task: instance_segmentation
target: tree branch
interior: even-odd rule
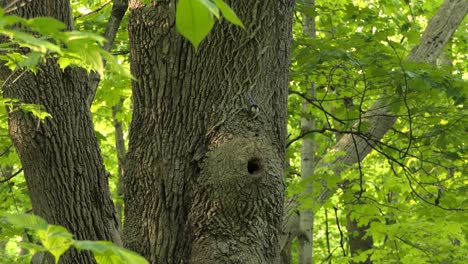
[[[106,2],[100,6],[96,9],[88,13],[84,14],[74,17],[74,20],[87,16],[94,14],[100,11],[105,7],[111,3],[112,3],[112,0],[110,0]]]
[[[113,0],[113,5],[110,17],[105,29],[104,36],[107,41],[102,48],[107,51],[110,51],[111,48],[116,36],[119,27],[123,17],[128,7],[128,0]],[[88,100],[88,106],[90,107],[94,99],[95,93],[100,80],[99,74],[95,72],[91,72],[89,80],[89,86],[92,92],[90,94]],[[103,64],[106,65],[106,60],[103,60]]]
[[[23,171],[23,170],[21,167],[18,171],[12,174],[8,177],[4,176],[6,178],[2,180],[0,180],[0,183],[2,183],[6,182],[10,180]],[[2,174],[3,176],[3,171]]]

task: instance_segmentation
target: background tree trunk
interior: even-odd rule
[[[117,119],[117,114],[121,109],[123,105],[124,100],[122,97],[117,104],[112,107],[112,119],[114,128],[115,144],[116,154],[118,162],[118,171],[117,192],[117,196],[121,199],[123,199],[124,193],[124,188],[123,177],[125,173],[125,163],[126,149],[124,135],[123,123]],[[121,200],[116,203],[116,211],[118,216],[119,222],[119,226],[122,227],[122,223],[124,212],[123,200]]]
[[[352,210],[351,206],[348,206],[348,211],[346,215],[347,221],[346,227],[349,247],[351,257],[352,256],[358,256],[362,252],[372,249],[373,245],[373,240],[371,235],[366,237],[366,233],[370,226],[370,222],[365,225],[359,225],[358,221],[352,217]],[[365,261],[361,262],[349,261],[353,264],[358,263],[372,264],[371,256],[369,254]]]
[[[93,91],[89,88],[86,70],[78,68],[68,68],[62,71],[53,60],[49,60],[40,67],[37,74],[27,72],[23,74],[19,72],[12,73],[3,67],[0,71],[0,76],[4,81],[10,74],[21,76],[16,82],[4,83],[4,97],[19,98],[22,102],[42,105],[53,117],[40,122],[30,114],[18,110],[9,114],[9,126],[10,134],[21,160],[34,213],[45,218],[50,223],[65,226],[77,239],[100,240],[109,240],[120,244],[118,224],[110,194],[107,179],[108,175],[104,168],[98,144],[95,136],[87,99]],[[69,1],[49,1],[39,0],[30,2],[17,10],[18,14],[24,17],[50,16],[66,23],[69,29],[73,29]],[[69,250],[61,259],[61,263],[94,263],[94,259],[88,251],[79,253],[75,250]]]
[[[300,212],[300,229],[304,235],[298,237],[299,247],[298,257],[299,259],[299,264],[311,264],[313,255],[313,242],[314,220],[314,213],[311,208],[306,208]],[[315,139],[311,136],[303,138],[301,146],[301,176],[304,182],[306,178],[313,177],[315,164]],[[305,36],[310,38],[315,39],[315,16],[309,15],[314,11],[315,0],[304,0],[303,27],[303,32]],[[304,101],[301,110],[301,131],[310,131],[315,129],[315,118],[308,110],[310,104],[306,101]],[[315,99],[315,82],[310,82],[308,85],[310,86],[306,93],[310,98]],[[305,189],[305,194],[309,193],[313,193],[313,188],[310,180]]]
[[[246,31],[225,22],[218,23],[196,53],[191,45],[175,31],[175,1],[159,1],[144,8],[139,1],[130,1],[129,33],[131,44],[131,71],[137,79],[133,84],[133,112],[125,179],[125,202],[124,245],[144,256],[152,263],[276,263],[279,254],[278,237],[281,227],[284,184],[283,169],[286,128],[289,55],[293,1],[253,1],[242,0],[229,2],[246,26]],[[261,110],[258,115],[252,112],[249,104],[253,99]]]

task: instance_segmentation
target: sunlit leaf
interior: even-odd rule
[[[231,8],[222,0],[214,0],[214,3],[218,6],[222,13],[225,18],[232,23],[241,27],[244,29],[245,29],[245,27],[242,22]]]
[[[42,218],[38,216],[30,214],[16,214],[12,215],[7,215],[6,217],[9,222],[13,225],[17,227],[19,227],[34,230],[46,230],[48,225],[46,221]]]
[[[179,33],[188,39],[192,43],[196,51],[200,43],[207,35],[214,25],[214,21],[212,13],[207,9],[205,5],[200,2],[200,0],[180,0],[177,5],[176,14],[176,26]]]

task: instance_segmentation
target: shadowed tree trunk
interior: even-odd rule
[[[125,144],[123,123],[117,119],[117,115],[123,106],[124,99],[122,97],[117,104],[112,107],[112,119],[114,128],[115,144],[116,154],[118,162],[118,171],[117,192],[117,196],[122,200],[124,193],[124,187],[123,178],[125,170],[125,164],[126,148]],[[122,227],[121,223],[122,223],[124,211],[123,201],[119,200],[116,205],[116,211],[118,216],[119,222],[119,226]]]
[[[373,241],[372,236],[366,236],[366,232],[370,226],[370,222],[365,225],[359,225],[358,220],[352,217],[352,210],[351,206],[348,206],[348,211],[346,215],[347,219],[347,223],[346,225],[349,248],[351,256],[358,256],[360,253],[373,248]],[[362,262],[356,262],[352,261],[349,263],[358,263],[373,264],[369,254],[366,260]]]
[[[131,124],[125,176],[125,219],[124,228],[125,246],[143,255],[152,263],[276,263],[279,254],[278,237],[281,227],[284,184],[283,169],[286,128],[289,55],[293,1],[238,0],[228,2],[246,26],[246,31],[225,22],[218,23],[196,53],[191,45],[175,31],[175,1],[159,1],[146,7],[138,1],[130,1],[129,33],[131,45],[131,71],[137,79],[133,84],[133,119]],[[250,109],[256,105],[261,109],[258,114]]]
[[[108,240],[121,244],[118,228],[118,224],[107,181],[108,175],[103,165],[99,147],[95,136],[87,99],[95,92],[90,87],[86,71],[77,67],[61,70],[54,60],[47,60],[36,74],[29,72],[23,73],[19,71],[12,73],[4,67],[0,70],[0,79],[7,80],[8,75],[13,75],[12,82],[4,83],[4,97],[17,98],[22,102],[43,105],[48,113],[53,116],[40,123],[33,115],[18,111],[9,112],[9,129],[11,137],[21,159],[34,213],[45,218],[50,223],[65,226],[77,239],[98,240]],[[18,15],[28,18],[42,16],[49,16],[64,22],[69,30],[73,28],[69,1],[54,1],[36,0],[27,3],[16,11]],[[80,253],[75,250],[69,250],[61,259],[60,263],[96,263],[90,253],[85,251]]]

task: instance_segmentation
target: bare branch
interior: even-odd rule
[[[0,180],[0,183],[2,183],[6,182],[10,180],[16,176],[24,170],[21,168],[16,172],[7,177],[5,175],[4,176],[2,171],[2,175],[3,175],[5,179]]]
[[[74,20],[84,17],[97,13],[103,9],[105,7],[111,3],[112,3],[112,0],[110,0],[104,3],[96,9],[85,14],[79,15],[75,17],[74,16]]]

